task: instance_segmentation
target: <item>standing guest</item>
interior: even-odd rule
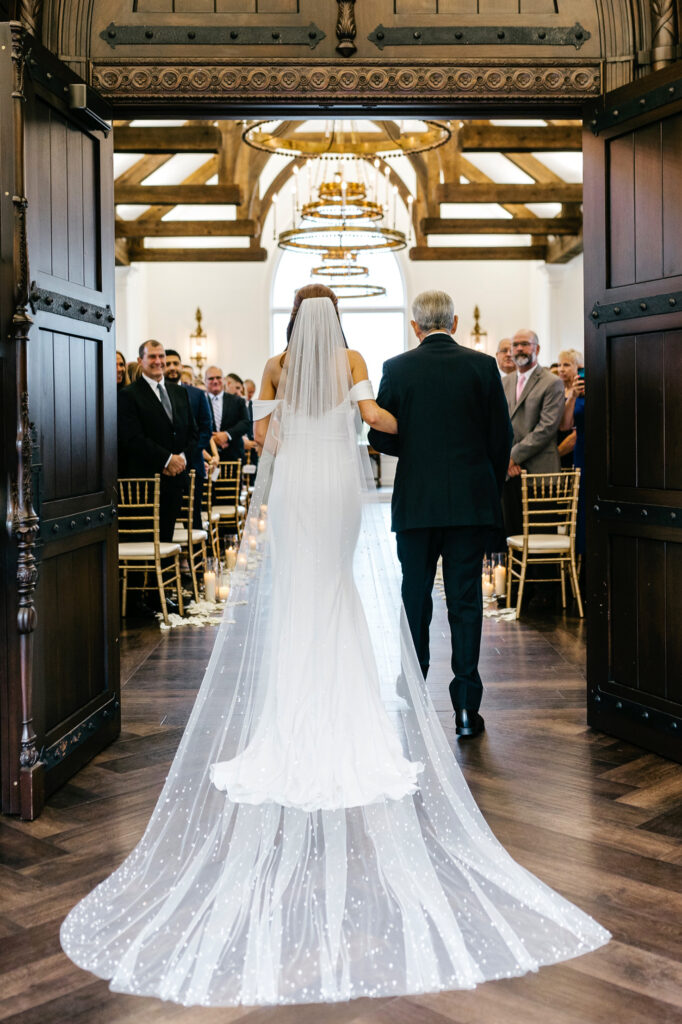
[[[116,351],[116,374],[117,390],[119,390],[130,383],[126,361],[124,356],[120,351]]]
[[[510,338],[503,338],[499,343],[497,348],[496,359],[500,376],[503,380],[509,373],[514,373],[516,368],[511,353],[512,343]]]
[[[506,376],[502,383],[507,400],[514,438],[503,496],[504,525],[508,536],[522,533],[523,529],[520,476],[523,469],[530,473],[547,473],[560,471],[560,462],[557,446],[557,433],[564,411],[564,390],[562,382],[547,369],[540,366],[538,360],[540,346],[537,334],[533,331],[525,329],[517,331],[512,340],[512,355],[517,372]]]
[[[202,529],[201,511],[204,485],[207,474],[207,463],[211,463],[210,444],[213,428],[213,422],[211,410],[206,393],[190,384],[182,382],[182,365],[179,353],[172,349],[166,349],[165,381],[167,385],[178,385],[186,390],[189,397],[190,406],[198,431],[197,443],[192,449],[189,456],[189,469],[195,469],[195,485],[192,517],[194,529]]]
[[[242,378],[234,373],[228,373],[225,378],[224,383],[225,392],[232,394],[237,394],[244,398],[244,386]]]
[[[559,352],[557,367],[558,375],[564,386],[565,401],[568,402],[572,394],[573,381],[577,374],[578,370],[580,353],[573,349]],[[562,469],[573,469],[573,452],[576,442],[575,428],[564,429],[561,425],[558,434],[558,448]]]
[[[141,367],[139,361],[132,361],[127,363],[128,383],[132,384],[139,378],[141,371]]]
[[[561,427],[566,430],[574,429],[576,436],[575,446],[573,452],[573,468],[580,469],[581,473],[579,493],[576,539],[576,552],[581,555],[585,553],[585,478],[585,382],[584,377],[577,372],[571,383],[570,394],[566,401]]]
[[[243,437],[248,431],[249,424],[245,401],[233,390],[228,389],[235,387],[234,374],[224,380],[222,371],[219,367],[211,366],[206,371],[205,380],[214,423],[213,439],[218,447],[221,461],[241,461],[244,453]]]
[[[403,576],[402,595],[409,626],[424,677],[429,669],[429,630],[432,613],[432,591],[438,559],[442,556],[443,574],[451,636],[453,677],[449,692],[455,712],[456,732],[460,737],[475,737],[485,729],[479,710],[483,688],[478,669],[483,614],[481,584],[482,559],[490,530],[501,525],[500,496],[509,460],[511,426],[497,366],[491,357],[459,345],[453,339],[458,323],[451,297],[438,290],[419,294],[413,304],[412,328],[419,342],[418,347],[386,361],[376,403],[398,419],[398,435],[369,430],[369,443],[378,451],[398,457],[392,505],[392,519]],[[431,442],[424,446],[423,423],[430,422]]]
[[[182,364],[180,377],[181,383],[196,386],[195,382],[193,367],[187,364]]]
[[[161,342],[151,339],[140,345],[139,356],[140,375],[137,381],[120,391],[118,397],[118,432],[120,475],[126,477],[150,477],[161,473],[160,520],[160,540],[172,541],[175,524],[181,505],[183,493],[188,484],[187,467],[191,453],[197,442],[197,429],[191,410],[187,390],[176,387],[165,388],[165,351]]]
[[[257,445],[254,439],[253,400],[256,390],[256,385],[254,381],[250,379],[245,379],[243,383],[244,387],[244,393],[249,423],[249,428],[244,438],[244,446],[246,451],[251,450],[251,465],[257,465],[258,460]]]

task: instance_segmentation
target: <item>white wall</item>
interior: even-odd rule
[[[271,279],[275,262],[273,242],[266,243],[270,253],[267,263],[182,263],[141,263],[116,270],[117,298],[117,346],[130,359],[135,358],[138,345],[151,336],[179,351],[186,362],[189,355],[189,333],[195,328],[194,312],[199,305],[208,337],[209,358],[227,371],[259,381],[264,363],[270,354],[270,315]],[[422,289],[439,288],[452,293],[460,320],[457,339],[465,343],[473,324],[473,307],[480,306],[482,327],[488,332],[488,352],[494,352],[498,341],[523,327],[535,329],[541,339],[541,363],[548,365],[563,347],[583,348],[582,256],[565,265],[547,266],[523,261],[505,262],[412,262],[400,254],[409,302]]]

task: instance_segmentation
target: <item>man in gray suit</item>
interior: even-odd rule
[[[557,431],[564,412],[565,396],[561,380],[539,365],[538,358],[540,347],[538,337],[532,330],[518,330],[512,339],[512,357],[517,371],[507,375],[502,382],[508,404],[513,430],[513,444],[503,498],[504,523],[507,535],[522,533],[522,521],[520,475],[524,469],[531,473],[560,471],[560,460],[557,448]]]

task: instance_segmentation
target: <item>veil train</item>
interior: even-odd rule
[[[516,975],[596,949],[611,937],[597,923],[514,862],[495,838],[475,804],[446,740],[419,669],[400,598],[400,575],[364,448],[358,444],[357,415],[345,344],[331,300],[316,297],[301,304],[276,400],[268,408],[270,422],[231,593],[201,688],[159,800],[141,841],[118,869],[77,904],[61,926],[62,947],[76,964],[110,981],[112,990],[210,1006],[323,1002],[474,987],[485,980]]]

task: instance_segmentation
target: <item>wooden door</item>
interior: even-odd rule
[[[116,471],[115,348],[113,325],[114,267],[112,144],[101,101],[72,71],[44,49],[16,23],[0,25],[0,125],[2,153],[0,216],[2,338],[0,342],[3,403],[1,418],[3,461],[8,470],[0,483],[0,499],[9,510],[7,530],[0,531],[0,567],[3,583],[0,605],[0,731],[2,810],[30,818],[39,813],[43,799],[119,733],[118,606],[115,514],[112,497]]]
[[[682,70],[680,63],[607,95],[601,107],[587,111],[584,138],[584,191],[586,335],[586,425],[588,544],[587,567],[588,611],[588,722],[594,727],[676,760],[682,760]]]

